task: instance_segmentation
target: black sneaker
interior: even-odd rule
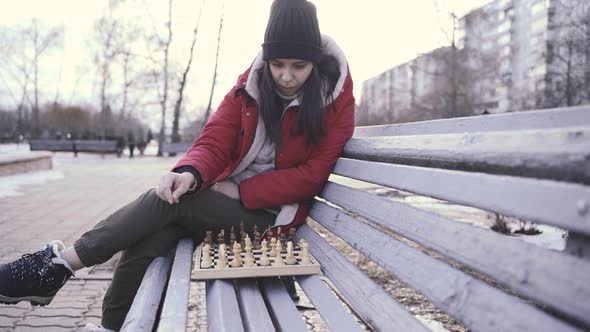
[[[44,306],[50,303],[59,290],[74,273],[65,260],[60,257],[59,250],[63,250],[65,247],[61,241],[51,241],[43,250],[30,254],[26,254],[16,261],[6,264],[0,264],[0,303],[9,304],[15,304],[22,301],[29,301],[33,305],[39,305]]]

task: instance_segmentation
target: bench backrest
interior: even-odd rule
[[[590,328],[590,236],[590,106],[572,108],[523,112],[360,128],[345,147],[344,154],[335,167],[334,174],[412,193],[467,207],[569,230],[568,244],[564,251],[553,250],[512,236],[507,236],[411,205],[402,200],[391,199],[332,182],[328,183],[320,195],[321,199],[312,208],[311,217],[325,228],[427,298],[469,328],[478,331],[574,331]],[[309,240],[312,252],[322,265],[322,269],[362,319],[377,330],[413,330],[419,322],[385,291],[354,266],[310,227],[302,226],[297,235]]]
[[[60,152],[69,152],[73,151],[86,152],[119,152],[121,149],[115,140],[66,140],[44,139],[31,139],[29,142],[31,151],[38,150]]]
[[[192,143],[183,142],[171,143],[164,142],[161,149],[163,153],[186,153],[192,145]]]

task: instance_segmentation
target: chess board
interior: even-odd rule
[[[254,249],[252,251],[255,261],[253,266],[232,267],[231,262],[233,259],[233,253],[229,249],[227,253],[228,261],[227,267],[221,268],[217,267],[218,252],[218,247],[214,246],[211,250],[212,266],[209,268],[201,268],[202,258],[201,260],[203,244],[196,249],[194,276],[198,280],[215,279],[224,279],[245,278],[262,277],[303,275],[318,274],[320,271],[320,266],[310,253],[310,264],[302,264],[300,256],[301,250],[298,246],[294,246],[293,253],[297,263],[292,265],[272,266],[275,257],[269,257],[271,265],[265,266],[260,265],[259,259],[262,251]],[[284,247],[281,253],[281,257],[285,260],[287,255],[287,251]],[[243,249],[240,256],[243,260],[246,255]]]

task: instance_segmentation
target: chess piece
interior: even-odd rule
[[[254,241],[253,245],[254,249],[260,249],[261,234],[260,233],[258,229],[257,225],[254,225]]]
[[[261,244],[261,253],[259,262],[261,266],[268,266],[270,263],[270,261],[267,255],[267,249],[268,251],[267,245],[267,241],[265,240],[263,240]]]
[[[276,247],[277,239],[273,237],[272,239],[271,237],[271,249],[270,254],[269,252],[270,257],[276,257],[277,255],[277,249]]]
[[[206,231],[206,236],[204,242],[206,244],[211,245],[209,246],[213,245],[212,232],[213,231]]]
[[[244,266],[249,267],[254,266],[254,257],[252,253],[252,245],[250,240],[248,236],[246,236],[245,243],[246,241],[245,253],[244,262]]]
[[[203,248],[202,249],[202,255],[201,268],[210,268],[212,263],[210,255],[211,246],[209,244],[205,244]]]
[[[235,243],[234,241],[233,252],[233,259],[231,265],[233,267],[240,267],[242,266],[241,249],[241,245],[236,241]]]
[[[225,244],[221,244],[218,249],[218,258],[216,263],[215,268],[219,269],[226,268],[227,266],[227,261],[226,246]]]
[[[287,255],[285,261],[286,264],[289,265],[293,265],[296,263],[296,259],[293,254],[293,242],[290,242],[290,240],[287,244]]]
[[[236,238],[235,229],[234,231],[234,226],[231,226],[230,233],[230,243],[235,243],[237,239]]]
[[[277,240],[276,245],[276,249],[277,255],[282,253],[282,252],[284,248],[283,249],[283,244],[282,240],[278,239],[280,240]]]
[[[286,244],[287,243],[287,239],[286,234],[281,228],[280,226],[278,229],[278,231],[279,239],[282,244]]]
[[[301,251],[300,255],[301,257],[301,264],[311,264],[311,261],[309,253],[309,243],[308,243],[302,239],[301,239],[300,243]]]
[[[245,229],[245,225],[243,221],[243,219],[240,223],[240,241],[242,246],[245,247],[245,238],[247,234]]]
[[[295,238],[296,228],[292,227],[290,228],[289,229],[289,233],[288,240],[289,242],[293,242],[294,245],[296,243]]]
[[[280,252],[278,252],[274,260],[272,265],[275,266],[281,266],[285,265],[285,263]],[[278,240],[277,243],[278,246],[280,244],[280,240]]]
[[[223,229],[218,233],[217,242],[218,240],[218,245],[221,245],[225,243],[225,238],[224,231]]]

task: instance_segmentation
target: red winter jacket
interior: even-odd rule
[[[344,147],[354,130],[354,120],[355,100],[352,92],[353,84],[345,59],[341,51],[330,38],[323,36],[328,49],[336,47],[336,56],[341,63],[341,71],[344,75],[336,86],[340,90],[335,92],[334,106],[328,105],[323,118],[323,128],[327,134],[320,139],[319,146],[306,145],[305,135],[297,135],[299,106],[293,106],[287,109],[281,124],[281,144],[276,151],[275,170],[254,176],[241,182],[239,186],[242,204],[248,209],[275,208],[285,204],[299,203],[299,208],[290,226],[302,224],[308,215],[314,196],[320,193]],[[249,149],[254,139],[258,120],[256,101],[245,89],[252,69],[252,65],[238,80],[236,85],[228,92],[218,108],[204,128],[202,133],[187,153],[174,167],[192,166],[200,173],[202,180],[200,191],[227,178],[236,168]]]

